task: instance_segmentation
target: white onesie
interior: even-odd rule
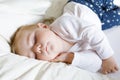
[[[98,17],[91,9],[86,6],[82,5],[83,4],[73,2],[70,2],[64,7],[64,11],[62,15],[53,22],[50,26],[52,31],[53,31],[57,34],[63,39],[69,42],[73,42],[75,43],[68,52],[72,52],[74,53],[74,57],[72,63],[72,65],[76,66],[80,68],[94,72],[98,71],[101,67],[102,61],[100,60],[105,59],[111,57],[113,55],[113,51],[105,35],[101,29],[101,23]]]

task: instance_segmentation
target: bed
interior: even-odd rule
[[[118,72],[106,75],[104,75],[98,72],[97,73],[93,73],[76,67],[59,62],[60,63],[55,63],[39,60],[32,59],[22,56],[17,55],[13,53],[11,53],[9,42],[10,42],[10,38],[17,28],[22,25],[31,24],[43,21],[45,19],[57,18],[58,17],[61,15],[63,7],[67,1],[68,0],[0,0],[0,80],[119,80],[120,78],[120,69]],[[113,26],[115,27],[105,30],[104,31],[108,38],[112,47],[115,52],[115,56],[116,60],[120,67],[120,51],[119,47],[120,43],[120,26]],[[115,4],[120,6],[120,2],[119,0],[115,0],[114,2]]]

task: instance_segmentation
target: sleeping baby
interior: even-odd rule
[[[74,2],[70,2],[64,7],[64,11],[63,14],[52,23],[49,26],[43,23],[38,23],[36,24],[23,26],[19,28],[13,36],[11,42],[12,52],[16,53],[17,54],[31,58],[53,62],[63,62],[80,68],[86,70],[93,72],[101,71],[101,72],[105,74],[113,72],[115,72],[119,69],[118,68],[117,64],[113,56],[114,53],[109,43],[105,34],[103,33],[100,20],[96,13],[86,6],[79,3]]]

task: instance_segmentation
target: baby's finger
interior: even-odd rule
[[[108,73],[107,71],[101,71],[101,73],[105,74],[109,74]]]
[[[102,68],[100,71],[100,72],[104,74],[108,74],[108,72]]]

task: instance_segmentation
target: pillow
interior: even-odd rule
[[[48,9],[51,4],[51,1],[49,0],[4,0],[0,1],[0,34],[8,41],[10,41],[10,38],[12,34],[16,31],[16,29],[22,25],[31,24],[39,22],[43,19],[47,9]]]
[[[1,56],[10,52],[10,47],[7,41],[0,35],[0,56]]]

